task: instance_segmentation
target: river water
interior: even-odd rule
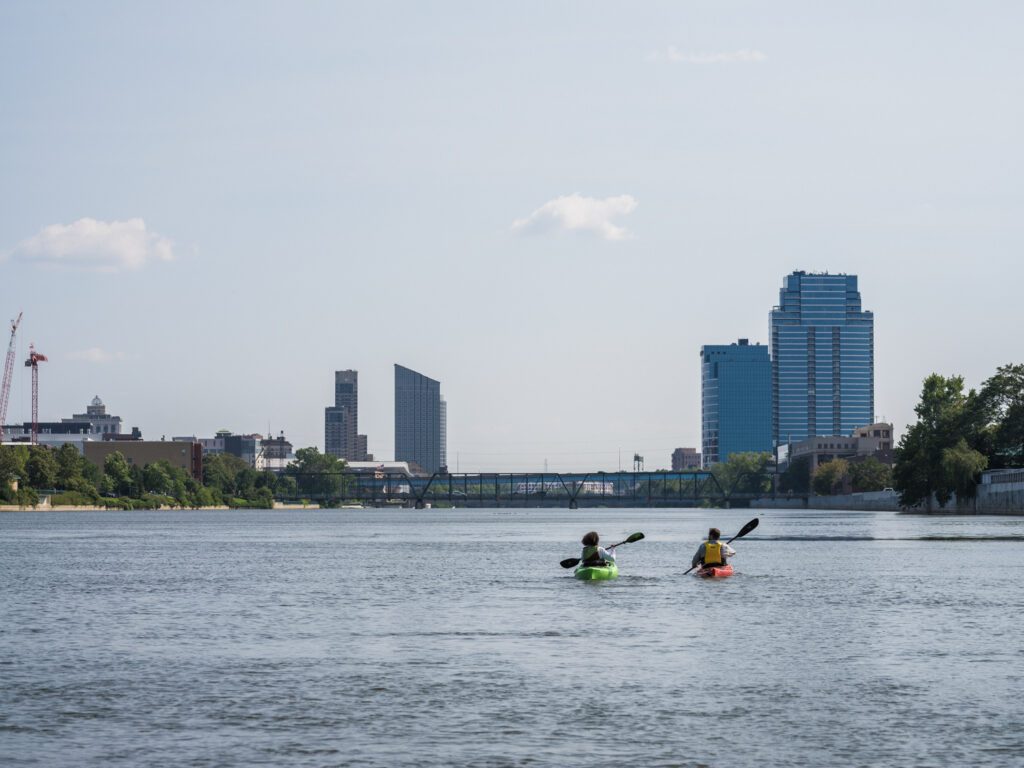
[[[0,763],[9,766],[187,765],[192,766],[688,766],[1019,766],[1024,764],[1024,518],[903,516],[890,513],[751,510],[420,510],[0,513]],[[592,528],[609,544],[641,530],[646,540],[620,548],[618,581],[579,583],[558,561],[578,555],[581,534]],[[735,542],[734,578],[707,582],[682,573],[710,524],[733,536],[755,513],[762,519],[756,531]]]

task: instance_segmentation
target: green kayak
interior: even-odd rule
[[[608,580],[617,578],[618,574],[618,566],[614,563],[598,566],[579,566],[575,569],[574,574],[575,578],[583,580]]]

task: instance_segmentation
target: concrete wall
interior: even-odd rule
[[[814,496],[805,502],[801,499],[767,499],[751,501],[751,508],[777,509],[804,508],[831,510],[930,512],[936,513],[961,514],[1024,515],[1024,482],[1018,483],[988,484],[979,485],[976,498],[960,502],[955,498],[942,509],[934,499],[930,507],[922,506],[903,511],[899,504],[899,494],[894,491],[887,491],[831,496]]]
[[[805,502],[803,499],[788,499],[784,498],[755,500],[750,503],[751,508],[781,509],[804,508],[831,510],[877,511],[899,511],[899,494],[893,491],[880,491],[882,492],[859,493],[830,496],[813,496]]]

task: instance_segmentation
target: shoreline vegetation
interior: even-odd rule
[[[710,468],[719,486],[754,498],[783,493],[810,496],[803,506],[814,507],[818,498],[824,508],[834,508],[853,493],[896,490],[898,507],[910,512],[945,511],[948,504],[963,510],[971,501],[978,512],[978,482],[984,470],[1024,467],[1024,364],[1004,365],[977,390],[964,391],[964,377],[932,374],[924,380],[915,424],[908,426],[895,449],[892,469],[873,456],[858,462],[836,459],[819,465],[812,474],[805,460],[793,460],[782,474],[775,474],[770,453],[735,453]],[[253,469],[246,461],[228,454],[205,454],[200,480],[165,460],[144,465],[130,464],[119,451],[105,457],[102,468],[86,460],[74,445],[67,443],[55,449],[21,444],[0,445],[0,510],[38,508],[45,498],[47,509],[267,509],[352,507],[344,501],[350,480],[347,462],[312,447],[296,450],[296,457],[281,474]],[[1021,503],[1015,498],[1006,504],[1016,510]]]
[[[67,443],[53,450],[44,446],[0,445],[0,507],[35,508],[45,499],[50,507],[79,507],[104,509],[219,508],[273,508],[282,498],[308,504],[312,498],[342,499],[348,486],[345,461],[311,448],[298,449],[295,459],[281,474],[253,469],[246,461],[229,454],[208,454],[203,457],[202,478],[196,478],[184,469],[164,460],[145,465],[129,464],[122,453],[116,451],[106,456],[101,467],[85,459],[74,445]]]

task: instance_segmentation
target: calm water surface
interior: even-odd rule
[[[1024,764],[1024,518],[898,516],[890,513],[721,510],[471,510],[339,511],[0,513],[0,763],[13,766],[185,765],[198,766],[591,766],[614,762],[632,766],[1019,766]],[[648,538],[618,550],[622,577],[611,583],[579,583],[557,561],[578,555],[580,536],[593,527],[608,544],[641,529]],[[709,583],[682,574],[709,524],[731,536],[758,513],[760,528],[736,543],[735,578]]]

